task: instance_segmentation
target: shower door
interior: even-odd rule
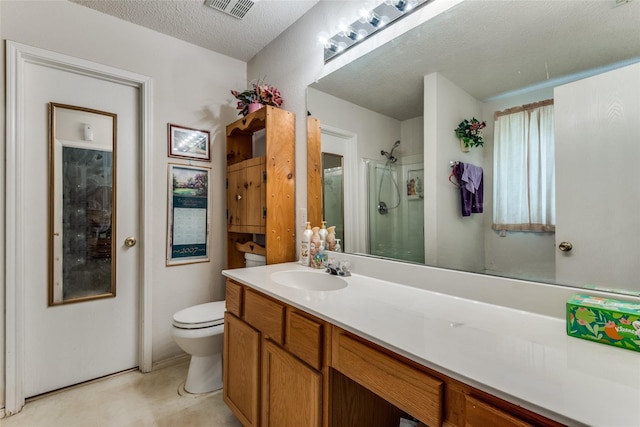
[[[390,166],[388,162],[369,160],[365,161],[367,169],[368,201],[368,232],[369,254],[382,257],[420,263],[424,263],[425,259],[424,244],[424,204],[422,184],[423,176],[422,156],[411,156],[403,158],[399,158],[398,162]]]

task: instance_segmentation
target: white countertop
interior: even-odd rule
[[[419,363],[463,382],[533,411],[566,424],[615,427],[640,426],[640,353],[591,342],[567,336],[564,319],[472,300],[356,274],[344,278],[348,283],[347,288],[331,291],[314,291],[292,288],[273,281],[270,276],[276,271],[299,270],[330,276],[322,270],[316,270],[293,263],[222,271],[226,276],[305,311]],[[429,271],[424,269],[424,281],[429,281]]]

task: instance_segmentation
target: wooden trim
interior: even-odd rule
[[[323,218],[322,176],[321,145],[321,129],[319,120],[309,116],[307,119],[307,207],[308,221],[313,225],[319,225]]]
[[[496,111],[494,114],[494,120],[502,116],[524,111],[529,111],[537,108],[554,104],[554,99],[549,99],[537,102],[514,107],[510,108],[500,111]]]

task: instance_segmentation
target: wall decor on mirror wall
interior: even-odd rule
[[[115,198],[116,192],[115,165],[117,114],[76,106],[51,102],[49,106],[49,281],[48,306],[116,296],[115,249],[112,243],[112,236],[116,236]]]
[[[206,161],[210,161],[210,132],[205,130],[200,130],[176,125],[168,123],[168,139],[169,157]]]
[[[168,210],[167,265],[174,265],[209,261],[209,229],[208,214],[210,210],[209,185],[209,168],[174,164],[170,164],[168,172],[168,191],[169,195]]]

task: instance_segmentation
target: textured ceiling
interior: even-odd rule
[[[246,62],[290,26],[316,4],[319,0],[266,0],[256,1],[242,20],[206,6],[204,0],[70,0],[70,1],[177,38],[205,48]]]
[[[327,76],[311,86],[319,90],[388,116],[403,120],[421,115],[423,107],[423,76],[437,71],[478,100],[482,100],[528,86],[544,84],[570,75],[632,58],[640,58],[640,0],[635,0],[614,8],[614,0],[581,1],[570,0],[467,0]]]

